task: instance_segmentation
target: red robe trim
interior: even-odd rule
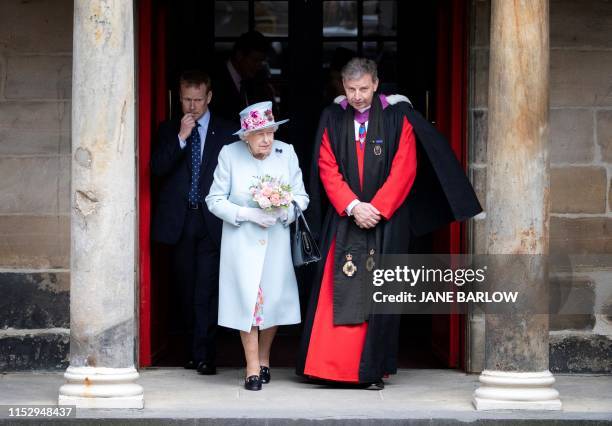
[[[331,244],[326,260],[305,365],[304,373],[309,376],[329,380],[344,382],[359,382],[359,365],[366,336],[368,323],[352,325],[333,325],[333,280],[335,237]],[[388,178],[378,191],[371,202],[381,213],[384,218],[389,219],[405,199],[410,191],[416,175],[416,141],[411,124],[404,117],[398,150],[394,157]],[[339,215],[346,215],[345,208],[357,197],[339,172],[338,165],[330,144],[327,128],[323,135],[318,163],[322,183],[329,199]],[[359,141],[355,141],[361,186],[363,181],[364,152]]]

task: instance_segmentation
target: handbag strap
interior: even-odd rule
[[[299,229],[299,219],[301,218],[305,228],[310,234],[310,230],[306,220],[301,209],[295,200],[292,200],[292,203],[296,211],[297,216],[296,219],[296,229]]]

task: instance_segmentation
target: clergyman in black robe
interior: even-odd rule
[[[405,97],[375,94],[378,84],[375,64],[368,59],[354,58],[343,68],[343,82],[347,96],[324,109],[317,132],[309,192],[311,201],[309,208],[311,228],[318,238],[323,258],[318,264],[305,320],[296,369],[298,374],[314,378],[340,382],[383,385],[382,376],[396,372],[396,358],[400,317],[396,315],[371,315],[364,303],[364,286],[354,285],[370,269],[373,256],[409,253],[410,238],[428,233],[453,221],[466,220],[482,211],[473,189],[445,138],[413,108]]]

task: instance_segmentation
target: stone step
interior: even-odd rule
[[[145,406],[144,410],[108,409],[77,409],[75,418],[53,420],[44,424],[65,424],[92,425],[97,424],[188,425],[307,425],[317,424],[344,425],[452,425],[456,424],[503,425],[612,424],[612,375],[556,375],[555,388],[560,392],[563,411],[476,411],[472,403],[472,393],[478,386],[478,375],[445,369],[418,369],[402,370],[388,379],[384,390],[368,390],[312,384],[295,375],[292,369],[272,367],[272,382],[258,392],[246,391],[242,386],[243,369],[219,369],[219,375],[204,376],[179,368],[141,369],[139,382],[144,388]],[[6,406],[21,406],[31,404],[57,404],[58,388],[65,382],[61,373],[11,373],[0,375],[0,405],[4,411],[0,416],[0,425],[16,424],[15,420],[6,418]]]

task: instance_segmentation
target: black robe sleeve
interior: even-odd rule
[[[417,137],[417,144],[418,166],[416,179],[409,197],[411,230],[418,236],[431,232],[453,221],[464,221],[480,213],[482,209],[473,188],[447,140],[438,130],[407,103],[401,102],[396,105],[409,120]]]

